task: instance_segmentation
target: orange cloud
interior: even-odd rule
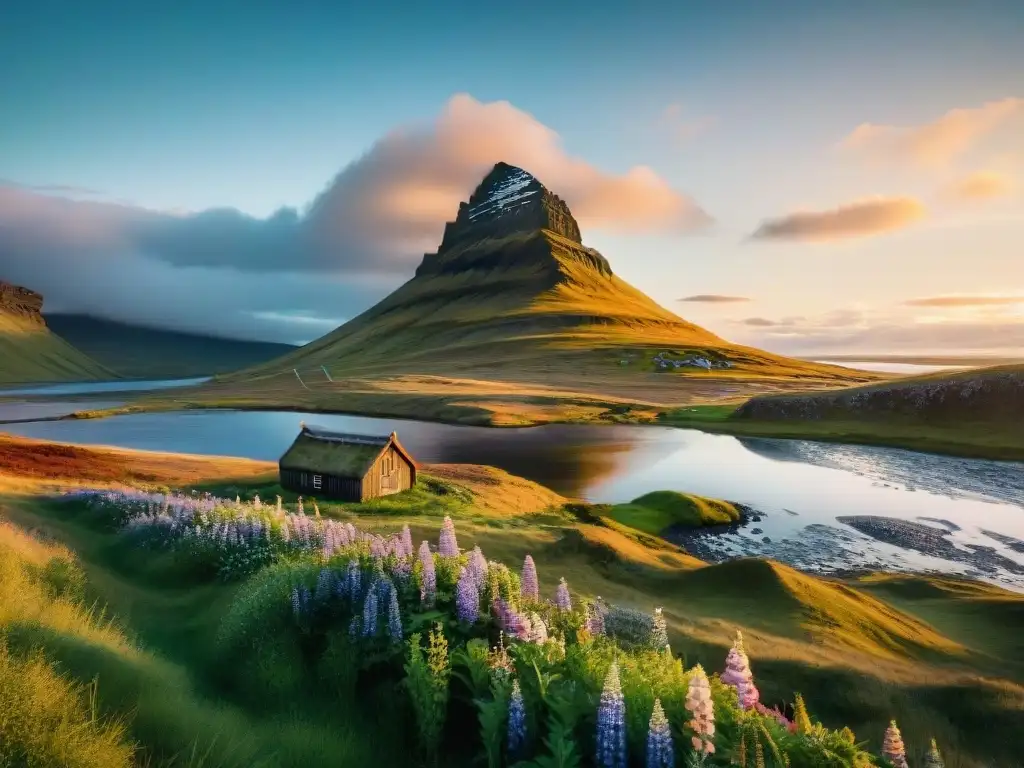
[[[754,239],[776,239],[822,241],[870,236],[901,229],[925,217],[928,211],[923,204],[914,198],[904,197],[876,198],[857,201],[828,210],[796,212],[782,217],[764,221],[752,235]]]
[[[1004,306],[1010,305],[1024,304],[1024,296],[938,296],[908,300],[903,303],[908,306],[923,307],[942,307],[946,308],[967,307]]]
[[[951,196],[963,200],[984,200],[1008,196],[1014,193],[1016,187],[1015,180],[1009,175],[993,171],[979,171],[962,178],[953,184],[948,191]]]
[[[979,107],[952,109],[931,123],[918,126],[899,126],[864,123],[853,130],[840,144],[844,148],[862,150],[881,158],[908,161],[927,167],[941,167],[974,146],[976,142],[1013,116],[1024,113],[1024,99],[1012,97],[986,103]]]
[[[566,201],[582,227],[619,231],[684,231],[706,225],[711,219],[690,197],[676,190],[647,166],[637,166],[620,175],[607,173],[564,151],[557,133],[506,101],[483,103],[466,94],[456,94],[431,123],[397,129],[382,137],[364,156],[342,170],[309,210],[319,235],[327,241],[348,237],[354,232],[363,233],[377,245],[384,239],[390,249],[418,253],[437,246],[445,222],[454,218],[459,206],[496,162],[503,161],[524,168]]]

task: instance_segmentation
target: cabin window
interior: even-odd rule
[[[318,490],[322,488],[322,477],[318,474],[314,474],[312,482],[313,488]]]

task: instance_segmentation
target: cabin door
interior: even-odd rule
[[[382,494],[392,493],[398,490],[396,486],[395,458],[393,453],[390,452],[381,458],[380,469],[380,485]]]

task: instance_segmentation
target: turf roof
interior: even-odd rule
[[[326,439],[318,438],[306,431],[298,436],[293,444],[280,460],[280,466],[287,469],[302,470],[348,478],[362,478],[388,442],[387,438],[376,440],[363,438],[358,441],[348,441],[341,437]]]

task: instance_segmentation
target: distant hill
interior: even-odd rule
[[[844,420],[896,422],[919,422],[934,426],[974,424],[990,424],[997,428],[1007,426],[1024,431],[1024,363],[904,378],[886,382],[823,392],[757,396],[740,406],[732,417],[737,419],[778,420]]]
[[[858,375],[848,369],[793,359],[731,343],[665,309],[615,275],[606,258],[583,244],[579,227],[565,203],[525,170],[498,162],[446,227],[438,252],[426,255],[413,278],[379,303],[331,333],[283,357],[246,371],[237,378],[266,376],[295,369],[315,373],[324,365],[335,378],[422,374],[476,379],[578,384],[614,374],[620,387],[625,374],[659,372],[677,380],[686,374],[747,375],[848,382]]]
[[[42,316],[43,296],[31,290],[0,281],[0,385],[68,381],[82,381],[117,378],[115,374],[50,330]]]
[[[145,379],[180,378],[221,374],[259,364],[293,351],[295,347],[285,344],[235,340],[181,332],[153,329],[81,315],[55,314],[46,316],[47,325],[76,347],[124,377]]]

